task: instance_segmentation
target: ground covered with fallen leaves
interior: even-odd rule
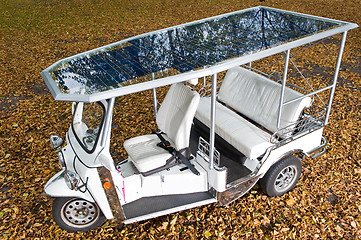
[[[71,115],[71,103],[55,102],[40,76],[41,71],[60,59],[135,35],[211,16],[259,5],[263,5],[357,23],[361,23],[361,0],[267,0],[263,2],[246,0],[237,1],[225,0],[220,1],[160,0],[149,1],[139,0],[125,1],[103,0],[0,0],[0,186],[0,239],[111,239],[260,239],[264,238],[287,239],[361,239],[361,136],[360,132],[361,126],[361,32],[360,28],[349,32],[338,86],[329,125],[325,129],[328,146],[326,154],[317,159],[306,158],[303,162],[303,173],[294,190],[278,198],[267,197],[257,186],[240,199],[225,207],[214,204],[128,225],[120,230],[115,222],[107,222],[101,228],[85,233],[68,233],[60,229],[52,220],[51,211],[52,200],[44,194],[43,188],[48,179],[60,170],[56,153],[49,147],[49,134],[57,133],[64,137],[70,123]],[[119,123],[118,145],[127,138],[151,131],[155,127],[151,109],[150,93],[144,92],[122,100],[127,103],[115,113]],[[124,151],[118,146],[119,155],[124,155]]]

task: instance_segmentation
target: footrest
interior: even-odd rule
[[[312,159],[314,159],[320,156],[326,152],[326,149],[327,141],[323,136],[321,139],[321,144],[317,147],[310,151],[308,154]]]

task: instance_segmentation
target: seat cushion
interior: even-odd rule
[[[163,101],[156,118],[158,129],[165,133],[164,138],[169,141],[172,147],[179,151],[183,149],[188,149],[189,145],[190,131],[191,127],[200,97],[198,93],[182,83],[178,83],[172,85]],[[130,159],[140,172],[144,173],[167,165],[166,167],[175,163],[174,161],[167,164],[167,160],[173,157],[169,152],[156,145],[161,141],[155,133],[151,135],[140,136],[127,140],[124,145]]]
[[[216,111],[215,132],[234,147],[241,152],[247,157],[251,159],[255,159],[264,153],[269,146],[271,146],[270,139],[271,135],[257,127],[234,112],[216,101]],[[196,118],[204,124],[210,128],[210,114],[211,106],[210,97],[205,97],[200,99],[199,105],[196,114]]]
[[[185,148],[189,147],[190,131],[193,120],[198,104],[200,96],[196,91],[193,91],[188,87],[182,83],[178,83],[171,86],[166,96],[161,105],[157,114],[156,121],[159,129],[164,132],[172,139],[174,143],[173,147],[178,151]]]
[[[225,77],[219,92],[218,99],[222,102],[261,125],[270,131],[275,132],[278,130],[277,123],[282,85],[261,75],[241,67],[235,67],[228,71]],[[303,109],[311,104],[311,97],[307,97],[283,106],[282,114],[281,115],[280,128],[284,128],[294,123],[298,120]],[[284,102],[301,97],[303,94],[285,86],[284,98]],[[292,132],[291,127],[289,132]]]
[[[167,151],[156,145],[161,142],[156,134],[151,134],[149,135],[144,135],[135,137],[125,141],[124,146],[127,152],[130,159],[136,167],[140,172],[147,172],[149,171],[165,165],[167,160],[173,156]],[[165,135],[162,136],[173,145],[172,141]]]

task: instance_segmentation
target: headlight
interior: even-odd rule
[[[77,186],[80,180],[79,176],[76,173],[68,171],[65,171],[64,178],[67,185],[71,190],[77,190]]]
[[[59,150],[58,154],[59,160],[59,164],[61,168],[65,170],[66,168],[65,160],[63,154],[61,150]]]
[[[53,148],[57,148],[61,146],[64,142],[61,137],[60,137],[56,135],[51,135],[50,138],[50,143]]]

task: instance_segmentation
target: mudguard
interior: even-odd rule
[[[86,200],[90,202],[94,202],[94,200],[91,196],[87,190],[86,191],[74,190],[69,189],[69,188],[66,183],[64,177],[65,170],[62,170],[53,176],[46,184],[44,188],[45,193],[50,196],[53,197],[78,197]]]

